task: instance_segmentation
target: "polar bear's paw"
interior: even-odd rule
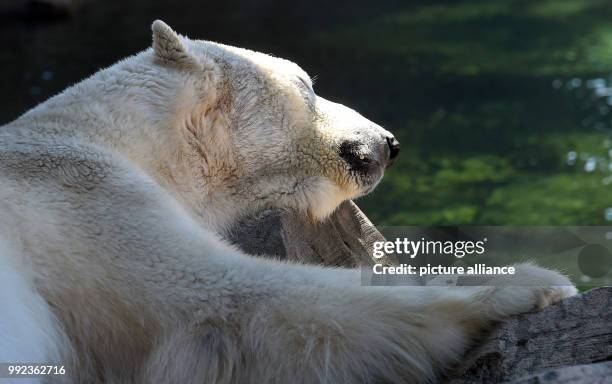
[[[568,277],[558,272],[526,263],[515,266],[515,275],[497,276],[490,280],[490,285],[494,287],[494,291],[488,299],[494,317],[506,317],[542,308],[577,294],[577,290]]]
[[[577,289],[572,285],[568,286],[557,286],[545,288],[540,292],[539,291],[537,306],[538,309],[542,309],[550,305],[563,300],[563,299],[574,296],[578,293]]]

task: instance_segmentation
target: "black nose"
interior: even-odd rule
[[[398,155],[400,151],[400,144],[398,140],[394,137],[387,137],[386,140],[390,150],[389,156],[390,160],[391,160],[395,159]]]

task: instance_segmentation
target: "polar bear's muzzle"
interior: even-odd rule
[[[327,176],[339,186],[345,195],[355,198],[371,192],[381,180],[387,167],[391,165],[400,152],[400,144],[393,134],[377,124],[367,119],[352,109],[317,96],[316,106],[319,137],[318,143],[330,143],[332,147],[326,147],[336,152],[332,155],[337,156],[337,161],[328,162]],[[325,157],[329,158],[327,152]]]
[[[398,155],[400,151],[400,144],[398,140],[394,137],[387,137],[386,140],[387,144],[389,148],[389,159],[387,165],[388,166],[390,166]]]
[[[370,193],[381,180],[386,168],[390,166],[398,155],[400,150],[400,145],[397,139],[389,134],[372,136],[355,140],[344,140],[339,146],[338,151],[339,155],[347,165],[349,176],[353,181],[360,191],[359,195],[364,195]]]
[[[339,154],[350,167],[351,171],[366,173],[370,173],[374,171],[381,171],[390,166],[398,155],[400,150],[400,143],[394,136],[387,136],[377,140],[369,140],[365,142],[350,140],[343,141],[339,147]]]

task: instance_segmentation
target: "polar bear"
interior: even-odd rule
[[[66,375],[47,375],[41,381],[75,383],[320,383],[429,382],[462,356],[474,336],[493,321],[552,303],[577,292],[568,279],[559,273],[530,265],[517,266],[517,283],[498,276],[486,287],[362,287],[359,271],[292,264],[248,256],[218,238],[241,216],[265,207],[292,208],[320,221],[344,201],[371,192],[400,149],[392,134],[348,108],[316,96],[309,76],[293,62],[250,51],[180,36],[160,20],[153,23],[153,47],[100,72],[47,101],[0,130],[0,362],[43,363],[65,366]]]

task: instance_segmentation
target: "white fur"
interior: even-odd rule
[[[321,220],[341,202],[371,190],[382,177],[382,168],[366,175],[353,173],[338,153],[338,145],[347,139],[359,142],[359,153],[375,158],[390,133],[351,110],[314,95],[307,74],[292,62],[249,51],[181,37],[160,21],[153,24],[154,48],[131,57],[50,99],[0,131],[0,361],[56,361],[67,366],[68,382],[288,383],[427,382],[462,356],[474,336],[492,321],[562,299],[576,292],[566,276],[530,265],[518,267],[523,272],[513,281],[495,277],[489,287],[361,287],[359,271],[289,264],[249,257],[216,238],[222,233],[241,215],[265,207],[291,208]]]
[[[0,362],[7,362],[20,364],[35,363],[57,364],[62,362],[61,348],[69,348],[65,342],[60,328],[46,301],[41,297],[32,285],[27,266],[17,265],[18,259],[12,254],[17,251],[9,246],[9,241],[0,238],[0,306],[2,313],[0,317]],[[0,379],[1,383],[39,383],[40,379]]]

